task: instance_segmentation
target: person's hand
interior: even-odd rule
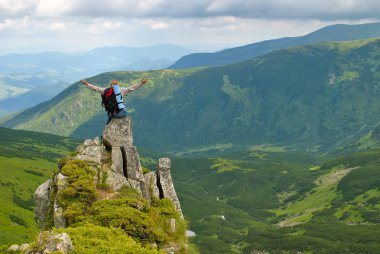
[[[84,85],[88,85],[89,84],[87,80],[80,80]]]
[[[147,83],[148,81],[148,79],[142,79],[141,84],[143,85]]]

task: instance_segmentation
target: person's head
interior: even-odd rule
[[[118,80],[115,79],[110,81],[110,86],[117,85],[118,84]]]

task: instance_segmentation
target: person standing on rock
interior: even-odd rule
[[[102,105],[106,110],[108,115],[108,119],[107,124],[110,122],[113,117],[117,118],[121,118],[126,117],[126,108],[123,102],[123,96],[141,87],[148,82],[148,79],[143,79],[140,83],[135,84],[125,88],[120,88],[117,80],[111,80],[110,87],[106,88],[99,87],[91,84],[86,80],[81,80],[82,83],[90,89],[97,92],[101,94],[102,98]]]

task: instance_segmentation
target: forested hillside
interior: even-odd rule
[[[102,74],[88,79],[92,84],[104,86],[112,79],[118,79],[122,85],[129,85],[145,78],[151,79],[149,84],[126,97],[128,112],[133,118],[138,145],[157,149],[159,147],[168,150],[205,150],[219,148],[239,149],[239,147],[268,143],[284,146],[289,150],[300,149],[312,152],[354,150],[358,147],[364,148],[373,146],[378,140],[373,132],[379,122],[380,103],[378,99],[380,95],[379,71],[380,39],[334,43],[324,43],[281,50],[248,61],[222,67],[180,70],[164,70],[144,72],[114,72]],[[79,83],[75,83],[52,100],[25,111],[1,124],[13,128],[33,130],[81,138],[99,136],[106,120],[105,112],[100,105],[100,96]]]

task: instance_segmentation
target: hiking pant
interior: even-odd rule
[[[113,117],[118,118],[122,118],[126,117],[127,113],[125,108],[122,109],[116,113],[114,114],[108,112],[108,116],[107,125],[110,122]]]

